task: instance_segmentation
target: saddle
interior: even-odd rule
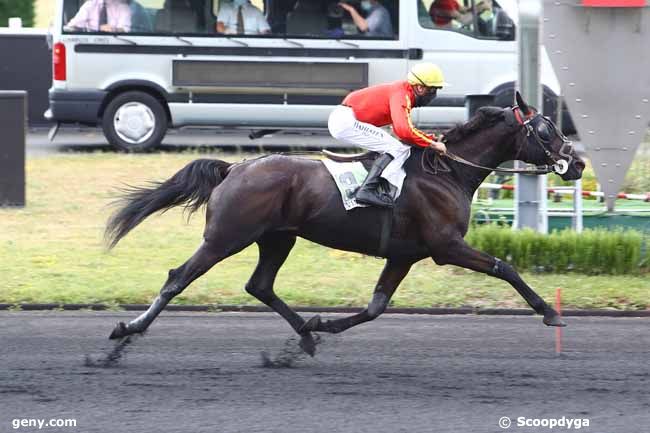
[[[439,173],[445,173],[451,171],[448,165],[438,153],[428,148],[427,148],[422,151],[421,162],[421,168],[424,173],[432,175],[436,175]],[[343,154],[332,152],[323,148],[321,151],[324,156],[329,159],[336,162],[361,162],[367,170],[370,166],[379,155],[379,153],[371,151],[353,154]]]
[[[378,152],[369,151],[360,153],[352,154],[343,154],[332,152],[323,148],[321,151],[326,158],[335,162],[346,163],[359,162],[363,165],[366,170],[369,170],[375,159],[379,156]]]
[[[369,151],[360,153],[352,154],[343,154],[332,152],[326,149],[322,149],[321,151],[327,158],[337,162],[353,162],[369,160],[374,160],[379,154],[376,152]]]

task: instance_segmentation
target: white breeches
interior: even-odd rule
[[[411,147],[402,143],[384,130],[371,124],[358,121],[352,109],[346,106],[337,106],[329,116],[328,125],[329,131],[335,139],[372,151],[390,154],[394,159],[384,170],[381,176],[398,189],[397,195],[399,196],[406,175],[402,167],[410,154]]]

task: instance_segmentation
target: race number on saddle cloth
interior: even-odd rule
[[[323,159],[322,161],[334,180],[341,195],[343,204],[346,211],[358,207],[367,207],[368,205],[362,204],[356,201],[354,194],[367,176],[368,172],[361,162],[339,162],[328,159]]]
[[[437,90],[445,85],[442,73],[438,67],[429,63],[423,63],[414,66],[409,73],[407,80],[373,86],[350,93],[343,101],[341,105],[335,108],[329,117],[328,128],[333,137],[346,143],[380,153],[381,153],[355,197],[360,203],[392,208],[392,201],[399,196],[406,174],[402,167],[411,153],[409,144],[427,148],[432,145],[441,145],[434,135],[425,133],[414,127],[411,118],[412,107],[427,105],[435,96]],[[393,187],[394,193],[392,197],[380,197],[382,202],[361,200],[360,193],[366,188],[377,194],[379,176],[383,178]],[[391,125],[396,138],[380,127]]]

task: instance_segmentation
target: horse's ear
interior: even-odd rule
[[[524,102],[523,98],[519,92],[520,91],[516,91],[516,100],[517,104],[523,113],[524,115],[528,115],[530,112],[528,105]]]

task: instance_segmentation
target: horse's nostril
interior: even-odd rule
[[[583,161],[579,160],[577,160],[574,162],[574,166],[579,170],[584,170],[586,166],[586,165]]]

